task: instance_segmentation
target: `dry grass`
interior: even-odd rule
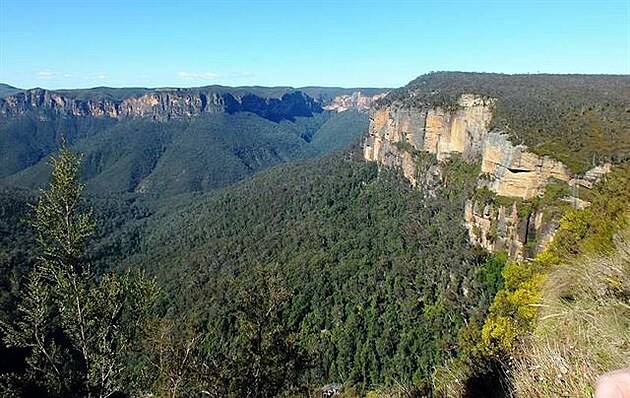
[[[390,387],[380,389],[368,392],[365,398],[420,398],[428,396],[429,392],[417,386],[409,385],[404,385],[398,384],[398,385]]]
[[[441,367],[437,368],[433,375],[433,386],[434,394],[439,397],[462,397],[466,395],[467,385],[467,381],[472,375],[472,371],[468,363],[464,361],[452,360]]]
[[[591,396],[596,378],[603,373],[630,365],[630,228],[616,236],[614,249],[608,254],[580,258],[577,262],[560,266],[551,272],[545,287],[538,322],[534,333],[524,344],[521,357],[517,362],[514,372],[514,391],[516,397],[586,397]]]

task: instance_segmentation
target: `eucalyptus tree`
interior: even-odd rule
[[[72,396],[107,397],[129,389],[131,378],[130,357],[139,345],[138,341],[145,328],[144,324],[157,292],[154,282],[142,275],[108,273],[100,276],[92,270],[86,260],[87,244],[96,227],[92,210],[84,208],[82,202],[83,186],[79,180],[81,157],[62,144],[60,152],[51,158],[52,174],[50,185],[40,191],[39,201],[34,205],[29,223],[35,232],[37,247],[37,263],[27,275],[18,307],[19,317],[14,322],[1,324],[5,342],[8,347],[18,347],[28,350],[25,373],[17,375],[5,376],[5,389],[25,389],[52,396]]]

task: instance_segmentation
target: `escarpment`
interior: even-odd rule
[[[58,116],[81,116],[108,117],[120,119],[129,117],[148,118],[159,121],[197,116],[206,113],[223,113],[250,112],[273,121],[292,120],[296,117],[307,116],[322,112],[322,106],[313,99],[300,91],[288,91],[276,98],[256,95],[251,93],[233,93],[228,90],[212,89],[170,89],[149,91],[139,96],[131,96],[120,99],[112,99],[105,95],[94,98],[81,98],[71,94],[40,89],[31,89],[0,100],[0,114],[9,117],[21,115],[31,111],[51,112]]]
[[[375,102],[385,97],[387,93],[385,92],[374,95],[366,95],[360,91],[356,91],[351,94],[345,94],[339,95],[334,98],[327,104],[323,108],[326,110],[341,112],[352,109],[362,112],[368,112]]]
[[[542,251],[553,239],[555,232],[559,225],[559,219],[552,217],[546,217],[545,210],[535,209],[521,203],[502,204],[486,203],[470,199],[466,203],[464,211],[464,224],[468,230],[470,242],[481,246],[491,252],[506,251],[511,258],[519,259],[532,256]]]
[[[572,174],[564,164],[548,156],[539,156],[528,151],[524,145],[514,145],[501,133],[493,132],[486,135],[481,156],[481,171],[484,177],[479,180],[479,185],[485,186],[500,196],[516,197],[526,199],[530,199],[544,193],[545,187],[548,181],[553,178],[567,183],[572,179]]]
[[[500,201],[488,200],[484,202],[472,198],[467,201],[464,211],[464,223],[468,229],[471,242],[482,246],[491,251],[506,251],[514,258],[521,258],[533,255],[544,249],[551,240],[558,225],[559,214],[547,214],[544,208],[533,208],[529,205],[533,200],[544,196],[550,183],[560,184],[566,188],[567,196],[558,199],[565,206],[582,207],[589,204],[575,195],[577,188],[590,189],[595,182],[611,168],[609,164],[598,166],[581,175],[576,175],[563,163],[549,156],[540,156],[530,151],[525,145],[513,143],[505,133],[490,128],[494,105],[498,99],[472,94],[462,94],[455,106],[445,107],[425,105],[417,106],[404,101],[393,101],[372,111],[369,129],[363,145],[363,155],[366,160],[376,162],[381,166],[399,168],[412,185],[426,188],[427,176],[441,174],[434,164],[426,171],[419,164],[418,160],[423,153],[433,154],[440,165],[456,154],[466,161],[478,164],[481,170],[477,178],[477,189],[486,189],[493,197],[504,198]]]
[[[366,160],[376,161],[380,164],[401,167],[406,178],[415,185],[417,181],[417,171],[413,164],[413,151],[423,151],[435,154],[438,160],[445,160],[453,153],[461,153],[465,159],[477,159],[482,152],[482,146],[491,116],[490,107],[493,100],[471,95],[463,95],[460,99],[456,111],[440,108],[419,108],[398,103],[377,109],[372,114],[368,135],[364,145],[364,156]]]
[[[221,188],[277,164],[327,153],[349,146],[363,134],[368,124],[368,114],[364,110],[384,89],[351,89],[316,87],[297,89],[286,87],[236,87],[209,86],[196,88],[171,88],[165,89],[100,87],[88,89],[56,90],[35,89],[12,92],[0,99],[0,182],[18,186],[35,187],[44,185],[42,168],[46,167],[47,157],[58,149],[61,138],[84,154],[86,160],[83,171],[89,189],[101,193],[135,192],[144,195],[167,195]],[[340,108],[325,111],[324,106],[332,103],[341,104],[347,112]]]

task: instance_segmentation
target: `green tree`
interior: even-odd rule
[[[283,320],[283,311],[290,302],[291,295],[277,265],[256,268],[236,284],[236,298],[234,315],[236,323],[236,336],[228,351],[222,353],[224,360],[220,370],[223,384],[228,388],[227,395],[238,397],[272,397],[287,389],[297,388],[300,373],[306,368],[306,355],[298,344],[296,335],[288,328]]]
[[[96,227],[91,210],[83,211],[81,205],[83,185],[78,182],[81,156],[70,151],[64,144],[59,154],[51,158],[52,180],[48,188],[41,190],[39,200],[34,209],[31,225],[35,232],[38,249],[38,262],[28,275],[18,309],[20,318],[11,324],[2,324],[6,346],[29,349],[25,374],[17,376],[23,388],[37,388],[51,396],[73,396],[106,397],[129,388],[130,369],[127,365],[157,292],[156,284],[142,275],[116,274],[96,275],[85,261],[86,243]]]

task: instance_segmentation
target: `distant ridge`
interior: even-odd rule
[[[4,98],[15,94],[24,91],[24,90],[4,83],[0,83],[0,98]]]
[[[86,155],[82,172],[89,189],[103,193],[132,192],[166,195],[220,188],[271,166],[292,160],[311,157],[346,147],[366,131],[368,122],[367,110],[372,102],[357,92],[368,92],[372,89],[309,88],[310,93],[289,87],[239,87],[207,86],[194,88],[120,88],[100,87],[72,90],[47,90],[39,88],[21,91],[0,100],[0,184],[28,187],[40,186],[46,181],[46,157],[58,149],[59,136],[63,135],[72,148]],[[357,100],[340,101],[344,108],[323,109],[334,93]]]
[[[272,121],[291,120],[297,116],[307,116],[321,112],[323,107],[332,102],[338,97],[351,95],[359,92],[363,95],[384,94],[383,89],[356,89],[313,87],[298,89],[287,87],[228,87],[215,85],[195,88],[121,88],[99,87],[87,89],[59,90],[49,90],[38,88],[21,91],[13,91],[13,94],[0,99],[0,115],[11,117],[34,111],[52,112],[56,115],[109,117],[118,118],[132,117],[151,118],[157,120],[168,120],[172,118],[186,118],[207,113],[222,113],[251,112]]]
[[[391,88],[355,87],[334,87],[312,86],[299,87],[283,86],[234,86],[212,85],[193,87],[177,87],[173,86],[157,87],[115,87],[101,86],[89,88],[63,89],[48,89],[37,87],[27,89],[17,88],[5,83],[0,83],[0,98],[4,98],[21,92],[33,90],[42,90],[50,92],[55,92],[74,99],[91,100],[106,98],[113,100],[121,100],[131,97],[138,97],[150,92],[188,92],[193,93],[205,91],[229,93],[235,96],[241,96],[247,94],[253,94],[268,98],[279,98],[288,93],[298,91],[302,92],[321,102],[328,102],[340,95],[349,95],[358,92],[371,96],[394,90]]]

